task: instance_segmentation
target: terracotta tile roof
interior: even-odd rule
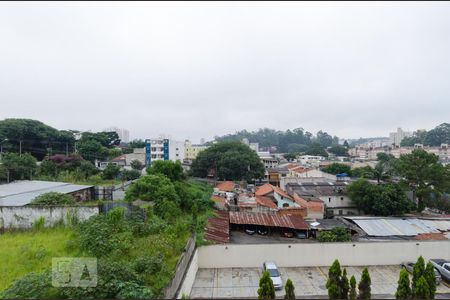
[[[226,199],[223,197],[215,195],[212,195],[211,199],[215,202],[224,203],[226,202]]]
[[[216,189],[217,188],[221,191],[230,192],[234,190],[235,184],[233,181],[227,181],[220,183],[216,185]]]
[[[261,205],[262,206],[271,208],[276,209],[278,208],[276,204],[273,202],[271,198],[263,196],[256,196],[256,200],[257,204]]]
[[[111,160],[111,162],[117,162],[121,161],[126,160],[126,155],[121,155]]]
[[[324,210],[324,205],[322,201],[311,201],[306,200],[298,195],[297,193],[294,193],[294,201],[301,206],[305,207],[309,210],[307,211],[323,212]]]
[[[216,216],[208,219],[204,234],[204,238],[207,240],[219,243],[228,243],[230,239],[229,224],[229,213],[222,211],[216,211]]]
[[[447,239],[443,233],[427,233],[423,234],[420,234],[415,237],[415,239],[420,240],[447,240]]]
[[[272,184],[267,183],[257,188],[255,195],[258,196],[263,196],[268,194],[274,191],[273,186]]]
[[[273,186],[274,191],[279,194],[286,198],[291,199],[289,200],[293,200],[291,196],[290,196],[284,191],[280,188],[275,186]]]
[[[309,229],[309,224],[303,220],[302,216],[294,215],[284,215],[276,213],[258,213],[236,212],[230,212],[229,215],[231,224],[254,225],[259,225],[271,227],[278,227],[285,228],[298,229],[302,230]]]

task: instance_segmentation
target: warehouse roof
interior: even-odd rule
[[[0,185],[0,206],[23,206],[29,204],[37,197],[42,194],[50,192],[70,193],[93,187],[89,185],[77,185],[69,183],[61,182],[37,181],[15,181],[15,182]]]
[[[415,218],[408,218],[404,219],[400,218],[382,218],[360,217],[345,217],[355,223],[370,236],[415,236],[420,234],[439,233],[440,231],[434,226],[436,225],[426,220],[422,220]]]

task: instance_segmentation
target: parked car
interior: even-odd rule
[[[430,261],[433,265],[439,272],[442,278],[443,279],[449,282],[450,282],[450,262],[446,260],[442,259],[431,259]]]
[[[281,290],[283,287],[281,276],[280,272],[279,272],[278,268],[274,262],[265,262],[263,265],[263,270],[268,272],[273,282],[274,288],[277,290]]]
[[[261,235],[267,235],[268,233],[268,232],[267,228],[263,227],[259,227],[257,231],[258,234]]]
[[[257,231],[255,226],[248,226],[245,228],[245,232],[250,235],[254,235],[256,232]]]
[[[303,231],[297,231],[296,233],[296,237],[300,239],[307,239],[307,234]]]
[[[282,230],[281,232],[281,236],[284,237],[290,238],[294,237],[294,232],[287,230]]]
[[[409,273],[413,274],[413,270],[414,266],[415,263],[411,262],[404,262],[403,264],[402,262],[402,267],[406,269]],[[436,284],[439,285],[442,280],[442,278],[440,273],[435,267],[434,272],[435,270]]]

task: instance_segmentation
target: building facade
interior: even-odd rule
[[[145,163],[148,167],[154,161],[160,160],[183,161],[184,159],[184,143],[170,139],[162,138],[158,138],[154,139],[145,139]]]
[[[399,147],[402,140],[406,137],[411,137],[412,135],[412,133],[403,131],[402,128],[397,128],[397,131],[389,134],[390,142],[390,144],[396,147]]]
[[[185,153],[184,155],[184,159],[189,160],[194,160],[200,152],[208,148],[208,146],[201,144],[191,144],[193,143],[189,140],[185,140],[184,145],[184,149]]]

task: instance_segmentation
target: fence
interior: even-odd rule
[[[196,236],[194,233],[188,241],[184,252],[178,262],[176,267],[176,271],[175,275],[170,284],[165,290],[164,294],[166,299],[172,299],[176,297],[179,290],[182,284],[191,261],[196,249]]]
[[[18,207],[14,206],[4,206],[0,208],[0,230],[3,231],[6,229],[25,229],[32,228],[36,221],[43,218],[45,222],[44,226],[48,227],[53,225],[58,222],[62,222],[66,224],[72,220],[76,219],[79,221],[85,220],[99,213],[99,208],[95,206],[91,207],[83,206],[48,207],[38,206],[22,206]]]

